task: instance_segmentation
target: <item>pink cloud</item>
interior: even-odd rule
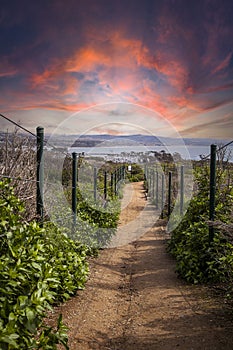
[[[203,67],[206,71],[207,79],[212,76],[216,79],[225,79],[226,77],[223,73],[229,67],[232,56],[232,52],[233,51],[229,52],[229,47],[232,47],[231,43],[232,35],[232,28],[224,19],[225,15],[226,15],[224,7],[219,6],[217,11],[208,12],[207,20],[204,24],[204,29],[206,33],[205,52],[202,57],[202,61]]]
[[[168,80],[172,86],[182,91],[186,86],[187,82],[188,75],[188,71],[182,62],[174,58],[168,59],[167,56],[162,53],[158,53],[160,54],[155,58],[151,58],[149,61],[145,61],[145,66],[156,69],[159,73],[162,73]]]
[[[12,70],[0,72],[0,78],[3,77],[8,77],[16,75],[18,72],[18,70],[14,69]]]
[[[229,66],[231,58],[232,58],[232,52],[230,52],[225,58],[224,60],[223,60],[213,69],[212,74],[218,73],[219,72],[225,69]]]
[[[106,102],[110,99],[117,99],[134,103],[138,103],[157,111],[171,120],[185,119],[189,113],[199,113],[209,108],[207,104],[200,100],[198,94],[194,94],[195,90],[190,80],[190,73],[189,68],[175,52],[168,53],[165,49],[159,47],[152,53],[140,40],[127,37],[123,31],[115,32],[108,31],[103,37],[98,31],[91,34],[91,39],[83,46],[75,50],[68,57],[54,60],[42,73],[34,73],[31,77],[31,83],[34,90],[41,93],[38,104],[41,108],[68,110],[73,111],[82,103],[86,106],[96,103]],[[229,55],[215,68],[219,73],[230,63],[231,55]],[[149,77],[151,73],[155,74],[165,87],[162,91],[158,88],[158,84]],[[169,28],[165,37],[171,39],[172,32]],[[49,95],[44,97],[45,103],[43,103],[42,91]],[[75,73],[82,73],[82,78],[78,77]],[[88,87],[84,84],[91,81]],[[178,112],[182,110],[188,113]],[[187,38],[191,35],[187,33]],[[46,100],[50,96],[50,101]]]
[[[198,112],[199,112],[202,110],[199,105],[197,101],[195,101],[191,98],[188,97],[184,95],[181,95],[177,96],[170,96],[169,99],[172,102],[179,108],[183,108],[191,110]]]
[[[156,85],[149,87],[148,81],[145,86],[145,76],[142,70],[144,68],[155,72],[161,75],[165,83],[180,91],[184,90],[187,83],[188,71],[183,63],[173,56],[170,58],[162,51],[158,49],[153,56],[147,47],[143,44],[141,40],[129,38],[121,31],[117,32],[109,32],[104,37],[98,32],[91,34],[91,41],[75,51],[71,56],[66,59],[57,60],[41,74],[33,74],[31,80],[33,88],[40,89],[53,89],[57,91],[57,94],[63,97],[67,94],[75,95],[77,97],[86,79],[88,79],[89,74],[94,74],[99,78],[96,82],[96,87],[90,87],[86,98],[89,98],[92,104],[94,101],[101,102],[97,97],[100,93],[97,91],[98,87],[102,89],[102,101],[106,101],[106,98],[122,98],[130,102],[138,101],[149,107],[157,110],[163,114],[169,115],[169,107],[167,103],[163,101],[159,93],[155,93]],[[84,81],[79,81],[70,75],[72,73],[80,73],[84,74]],[[62,88],[57,81],[63,80]]]

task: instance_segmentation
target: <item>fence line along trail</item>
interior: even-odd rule
[[[175,272],[175,263],[166,250],[165,240],[167,239],[162,220],[157,220],[156,224],[144,230],[144,235],[133,242],[114,248],[101,250],[99,257],[91,260],[90,276],[84,291],[79,291],[75,297],[54,310],[54,314],[49,316],[48,323],[53,322],[59,313],[63,314],[64,323],[69,327],[69,345],[71,350],[171,350],[175,349],[188,350],[233,350],[233,335],[232,318],[223,307],[222,303],[210,296],[207,288],[189,285],[179,279]],[[147,221],[148,216],[140,214],[150,209],[150,204],[144,199],[142,182],[125,186],[119,230],[127,226],[127,230],[135,230],[134,224],[140,215],[141,227],[143,229],[143,220]]]

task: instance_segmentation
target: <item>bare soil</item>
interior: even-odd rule
[[[64,304],[56,308],[50,316],[50,322],[62,313],[64,322],[69,328],[69,345],[71,350],[171,350],[175,349],[186,350],[233,350],[233,316],[222,300],[213,296],[208,287],[190,285],[179,279],[175,272],[175,262],[166,251],[166,241],[168,237],[162,219],[158,221],[140,237],[131,243],[117,247],[102,250],[97,258],[90,260],[90,275],[84,291],[78,291],[77,295]],[[136,221],[136,217],[149,205],[144,196],[142,183],[126,184],[120,220],[121,228],[130,222]]]

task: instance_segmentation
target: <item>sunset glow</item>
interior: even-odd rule
[[[42,122],[47,131],[51,132],[72,114],[89,107],[109,103],[132,103],[154,110],[171,123],[183,137],[199,137],[232,138],[233,118],[233,1],[183,1],[164,0],[126,1],[89,0],[47,1],[33,2],[25,0],[5,2],[0,11],[1,44],[0,79],[0,111],[4,114],[32,129]],[[117,122],[112,113],[112,123]]]

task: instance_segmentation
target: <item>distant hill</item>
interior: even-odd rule
[[[103,142],[113,142],[114,140],[114,144],[127,145],[131,145],[137,143],[144,145],[156,145],[160,146],[162,144],[158,138],[154,136],[143,135],[137,134],[139,135],[125,135],[117,136],[109,135],[105,134],[107,135],[82,135],[76,139],[73,145],[75,147],[82,147],[80,146],[92,147]]]
[[[208,146],[214,143],[221,145],[226,144],[229,140],[218,139],[198,138],[176,138],[164,137],[149,135],[138,134],[130,135],[118,135],[118,136],[106,134],[94,135],[52,135],[52,139],[55,144],[61,146],[68,144],[66,143],[72,144],[73,147],[94,147],[103,142],[114,141],[114,144],[129,145],[136,143],[146,146],[162,146],[164,145],[169,146],[181,144],[180,143],[182,139],[186,146]],[[0,143],[4,140],[6,136],[6,132],[0,132]],[[49,139],[51,135],[46,135],[45,140]],[[23,134],[19,133],[18,136],[26,136]]]
[[[215,143],[219,145],[223,144],[227,142],[227,140],[212,139],[196,138],[185,138],[181,139],[148,135],[137,134],[133,135],[123,135],[117,136],[105,134],[99,135],[81,135],[77,137],[73,144],[73,147],[93,147],[103,142],[108,142],[113,141],[118,144],[131,145],[135,143],[141,144],[147,146],[158,146],[166,145],[168,146],[181,144],[180,143],[182,139],[186,146],[187,145],[200,146],[208,146],[213,143]],[[72,139],[75,139],[74,135],[72,135]]]

